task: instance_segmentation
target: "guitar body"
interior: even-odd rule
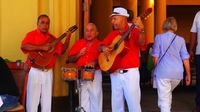
[[[124,41],[122,41],[116,50],[111,51],[107,56],[103,53],[103,52],[99,54],[98,62],[100,67],[103,71],[108,71],[112,66],[114,62],[117,55],[123,50],[124,46]],[[112,48],[120,39],[121,37],[121,35],[117,35],[110,45],[108,46]]]
[[[29,56],[28,57],[31,62],[33,67],[38,67],[36,68],[40,67],[38,68],[44,68],[48,66],[48,65],[51,61],[55,54],[55,48],[54,48],[56,46],[53,46],[53,47],[51,50],[47,51],[35,51],[29,52]],[[53,38],[51,38],[45,42],[51,44],[55,39]]]
[[[50,52],[45,52],[42,51],[38,52],[30,52],[28,57],[31,62],[34,62],[32,63],[33,67],[36,67],[39,68],[37,67],[42,68],[48,67],[47,66],[51,61],[53,57],[55,54],[55,52],[54,51]]]

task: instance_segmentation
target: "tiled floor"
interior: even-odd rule
[[[176,88],[173,93],[173,97],[172,112],[191,112],[195,105],[194,101],[195,95],[195,88],[193,87],[187,88],[180,86]],[[141,87],[142,96],[141,97],[141,102],[142,112],[159,112],[159,110],[157,107],[157,91],[148,86],[143,86],[145,87]],[[69,108],[68,99],[67,97],[61,97],[59,98],[53,98],[53,112],[69,112]],[[103,112],[111,112],[111,94],[110,85],[108,84],[103,86],[104,99],[103,100]]]

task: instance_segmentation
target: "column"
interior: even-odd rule
[[[124,7],[128,9],[133,11],[133,15],[134,17],[132,18],[136,18],[138,16],[137,13],[138,9],[137,11],[138,4],[138,0],[128,0],[125,2],[126,1],[121,1],[121,3],[120,4]]]
[[[163,32],[162,29],[162,25],[164,21],[166,18],[166,6],[167,8],[166,4],[166,0],[155,0],[155,34],[158,34]]]
[[[144,13],[146,9],[151,8],[152,8],[152,12],[149,17],[148,16],[144,22],[143,22],[145,26],[145,33],[148,39],[148,43],[152,43],[154,40],[154,0],[141,0],[140,3],[140,14],[143,14]]]
[[[84,12],[84,32],[85,30],[85,29],[87,25],[90,21],[90,6],[92,2],[91,0],[84,0],[84,4],[83,8]]]

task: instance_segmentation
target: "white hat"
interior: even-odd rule
[[[111,15],[109,16],[111,17],[115,15],[117,15],[129,17],[129,15],[126,9],[121,7],[117,7],[116,9],[115,7]]]

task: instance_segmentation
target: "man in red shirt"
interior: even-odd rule
[[[26,63],[31,67],[29,73],[27,89],[27,98],[26,104],[27,112],[37,112],[39,103],[40,101],[41,107],[41,112],[51,112],[51,104],[52,90],[53,72],[53,68],[55,64],[56,60],[56,55],[60,56],[62,54],[66,51],[66,49],[68,46],[71,34],[70,32],[66,32],[66,37],[67,37],[65,42],[63,45],[60,41],[56,46],[55,44],[55,47],[51,45],[48,41],[50,38],[55,39],[56,39],[53,35],[49,33],[49,28],[50,20],[48,16],[46,15],[40,15],[38,18],[37,25],[37,29],[34,30],[28,33],[22,42],[21,47],[22,51],[26,54],[27,53],[35,52],[39,51],[44,52],[49,52],[51,51],[53,47],[55,52],[53,56],[48,65],[44,67],[36,66],[35,66],[34,62],[28,57]],[[47,58],[51,58],[49,57],[44,57]]]
[[[102,75],[97,63],[98,55],[99,55],[98,48],[100,41],[98,40],[97,39],[98,34],[97,29],[95,24],[91,23],[89,23],[86,28],[85,34],[84,38],[77,41],[72,47],[69,52],[69,62],[76,62],[78,69],[85,68],[83,67],[91,66],[95,68],[94,76],[94,80],[88,81],[84,80],[80,80],[82,84],[81,85],[81,99],[80,106],[87,112],[102,112]]]
[[[113,65],[109,71],[111,72],[110,77],[111,77],[112,97],[112,111],[115,112],[123,112],[125,111],[124,106],[124,97],[128,105],[128,108],[129,112],[141,112],[140,99],[141,94],[140,91],[139,78],[140,80],[139,71],[138,69],[140,65],[139,56],[139,52],[140,48],[144,47],[145,43],[144,26],[140,18],[136,18],[134,21],[135,28],[133,28],[127,37],[124,41],[125,42],[125,46],[121,53],[117,55],[113,64]],[[99,47],[101,51],[105,53],[105,55],[108,55],[112,50],[109,46],[118,34],[119,35],[123,35],[129,28],[128,22],[127,21],[127,17],[129,17],[127,10],[121,7],[116,7],[113,11],[110,17],[111,18],[111,22],[115,30],[114,30],[108,34],[108,35],[103,41]]]

